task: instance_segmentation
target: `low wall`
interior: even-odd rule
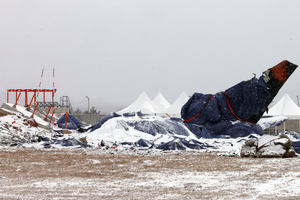
[[[53,108],[51,108],[50,113],[49,111],[49,115],[51,115],[53,111],[53,109],[54,109],[55,109],[55,113],[60,113],[65,114],[67,111],[69,114],[69,108],[67,107],[55,107]],[[49,109],[50,108],[40,108],[46,113],[47,113]]]
[[[105,116],[106,115],[92,114],[71,114],[75,117],[84,123],[89,124],[96,124],[101,118]]]
[[[273,134],[279,133],[284,131],[288,131],[292,132],[294,131],[298,133],[300,133],[300,120],[296,119],[288,119],[279,126],[274,127],[264,130],[264,133]]]
[[[93,114],[72,114],[73,116],[77,118],[84,123],[89,124],[95,124],[105,115]],[[53,109],[55,109],[55,113],[59,114],[58,115],[58,117],[60,117],[67,112],[68,114],[69,112],[69,108],[67,107],[54,107],[56,108],[51,108],[49,115],[51,116]],[[46,114],[50,108],[41,108]]]

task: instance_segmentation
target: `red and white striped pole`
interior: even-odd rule
[[[55,68],[53,68],[53,90],[55,86],[54,82],[55,72]]]
[[[39,90],[41,86],[41,83],[44,71],[44,67],[43,67],[41,75],[41,77],[39,85]],[[39,91],[38,89],[37,98],[39,95]]]

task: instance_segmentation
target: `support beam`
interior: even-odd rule
[[[25,91],[25,106],[29,105],[28,104],[28,93],[29,92]]]

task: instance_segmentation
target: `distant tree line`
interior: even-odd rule
[[[83,111],[79,108],[77,108],[74,112],[74,114],[80,115],[81,114],[98,114],[99,115],[101,111],[97,111],[97,110],[93,105],[88,112],[88,110]]]

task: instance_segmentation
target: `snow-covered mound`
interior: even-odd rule
[[[141,116],[125,117],[120,116],[118,117],[112,117],[104,123],[96,130],[79,134],[72,134],[76,139],[85,138],[88,144],[98,148],[98,147],[127,149],[127,148],[146,149],[177,150],[193,150],[223,152],[221,154],[232,155],[238,155],[242,146],[246,140],[252,137],[256,138],[260,135],[250,135],[246,137],[232,138],[229,137],[225,138],[203,138],[196,135],[189,130],[182,121],[181,119],[173,118],[165,118],[157,116],[147,116],[139,117]]]
[[[279,126],[285,121],[289,118],[285,116],[263,116],[257,123],[261,126],[263,130],[267,129],[272,127]]]

